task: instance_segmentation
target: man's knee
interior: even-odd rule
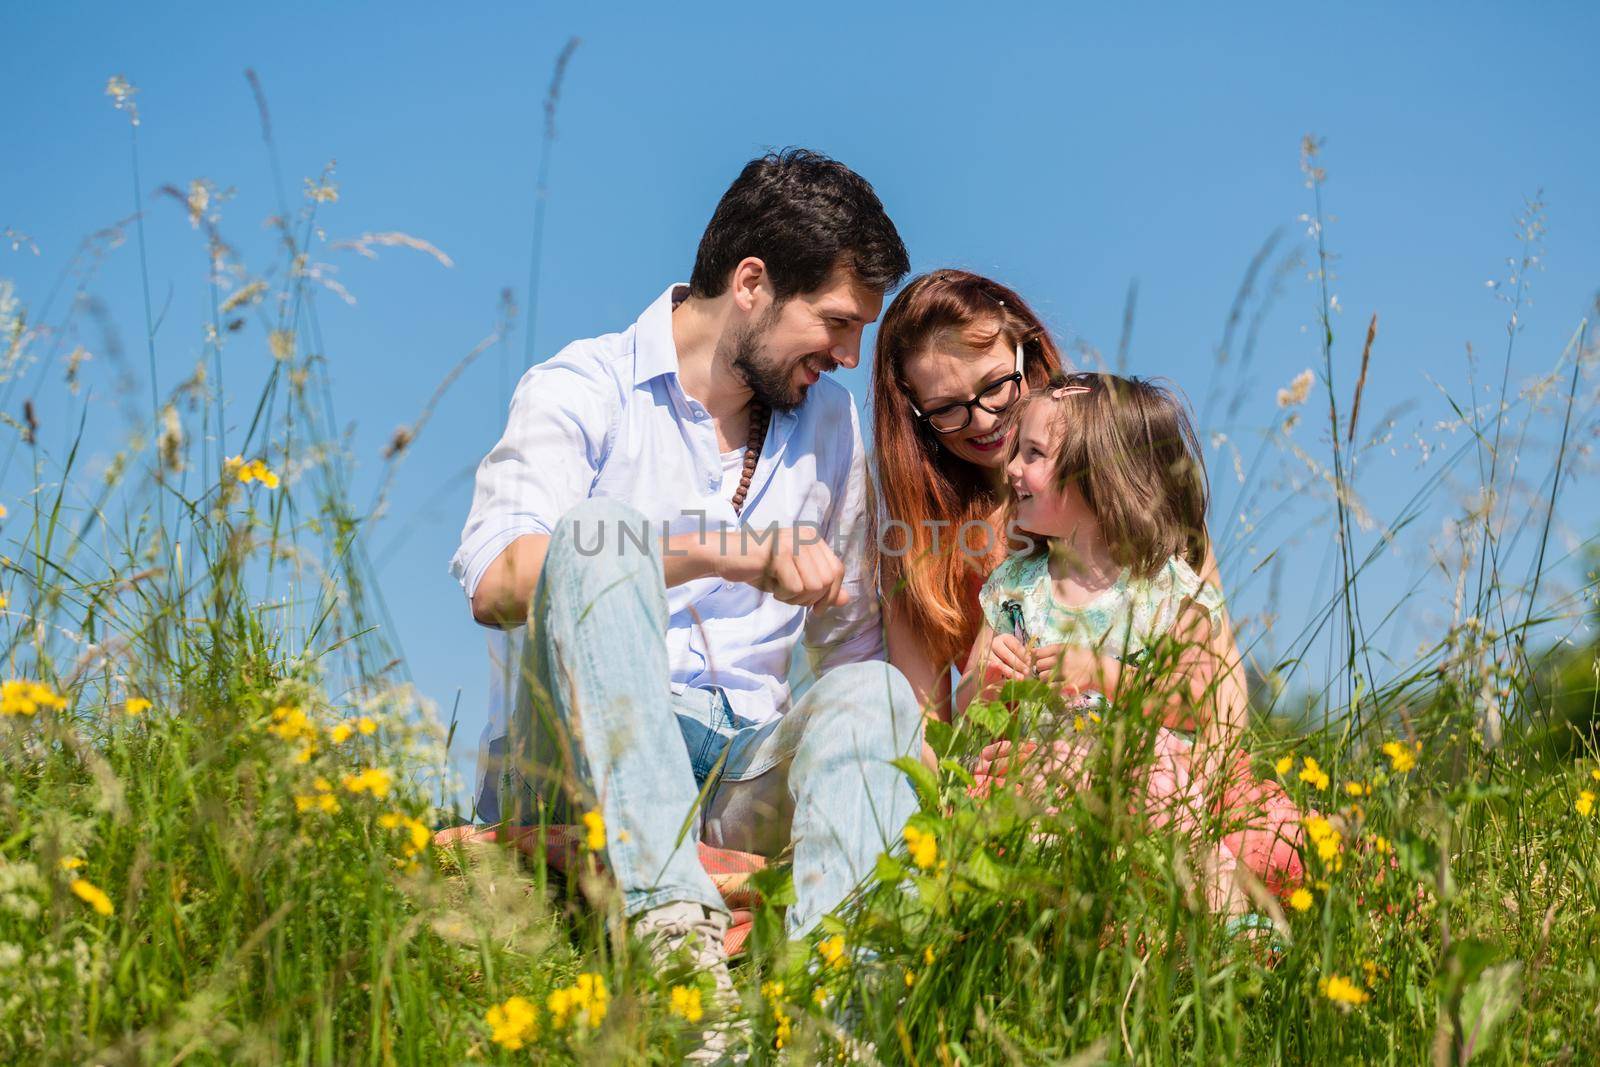
[[[810,695],[818,704],[811,721],[836,716],[848,717],[857,730],[865,729],[881,737],[898,752],[908,752],[921,738],[921,711],[910,683],[897,668],[883,661],[864,661],[834,667],[817,680]]]
[[[623,501],[607,497],[590,497],[565,512],[554,527],[544,563],[544,574],[552,578],[579,572],[586,579],[619,567],[625,560],[635,563],[658,552],[659,530],[635,508]]]

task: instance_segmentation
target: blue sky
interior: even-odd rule
[[[367,500],[388,434],[415,417],[444,373],[492,328],[503,287],[525,296],[544,95],[554,58],[571,35],[583,38],[566,78],[553,157],[535,359],[573,339],[624,327],[671,281],[684,278],[711,207],[743,162],[771,146],[803,144],[844,159],[875,184],[921,269],[954,264],[996,275],[1025,294],[1071,346],[1115,353],[1130,282],[1139,286],[1129,369],[1174,378],[1200,407],[1218,380],[1213,355],[1249,259],[1281,227],[1277,256],[1304,245],[1309,198],[1297,160],[1303,134],[1325,137],[1327,241],[1336,254],[1335,379],[1347,405],[1368,315],[1381,315],[1362,423],[1397,410],[1393,443],[1362,459],[1359,487],[1378,519],[1393,515],[1430,472],[1415,443],[1460,445],[1437,384],[1466,397],[1468,343],[1497,381],[1508,309],[1484,283],[1506,277],[1524,199],[1543,189],[1549,226],[1512,368],[1514,386],[1551,367],[1600,286],[1600,146],[1592,135],[1600,10],[1591,5],[1233,5],[925,4],[697,5],[493,4],[56,5],[9,3],[0,9],[7,61],[0,68],[0,223],[30,235],[41,254],[0,246],[0,271],[26,303],[40,304],[82,236],[131,213],[127,124],[102,93],[113,72],[137,84],[144,189],[206,177],[238,194],[222,206],[224,232],[257,267],[269,261],[273,182],[243,68],[254,67],[267,90],[289,195],[334,158],[341,199],[321,216],[330,239],[398,229],[437,244],[455,266],[396,248],[371,261],[327,252],[358,305],[322,299],[322,322],[340,422],[351,424]],[[470,471],[503,426],[506,399],[499,351],[477,362],[447,395],[401,471],[391,511],[370,541],[417,684],[447,712],[459,695],[464,755],[477,736],[488,675],[482,642],[446,569],[470,498]],[[1259,493],[1243,537],[1232,506],[1227,445],[1211,452],[1224,557],[1241,617],[1265,608],[1272,551],[1279,566],[1278,645],[1327,596],[1332,577],[1326,504],[1288,482]],[[1303,269],[1289,271],[1264,318],[1238,417],[1201,427],[1251,447],[1276,416],[1275,391],[1317,360],[1317,293]],[[201,355],[204,249],[174,204],[148,199],[149,265],[156,302],[168,308],[157,341],[158,375],[169,386]],[[1376,617],[1420,576],[1428,588],[1381,637],[1400,656],[1434,625],[1448,588],[1428,579],[1432,542],[1457,499],[1450,493],[1387,552],[1363,595]],[[136,374],[145,373],[138,265],[131,243],[115,251],[91,287],[116,321]],[[46,380],[32,384],[47,446],[59,452],[85,401]],[[269,364],[264,336],[245,333],[226,352],[241,397]],[[1561,551],[1592,535],[1599,513],[1572,493]],[[1318,392],[1294,439],[1311,454],[1326,455]],[[1523,453],[1535,475],[1555,429],[1539,422]],[[106,395],[113,377],[105,357],[85,369],[86,395]],[[96,447],[108,455],[121,431],[108,423]],[[861,397],[866,367],[841,377]],[[505,349],[520,371],[524,337]]]

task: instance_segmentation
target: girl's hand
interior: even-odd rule
[[[1004,678],[1019,679],[1033,677],[1034,668],[1031,653],[1023,643],[1011,634],[996,634],[990,644],[991,670],[997,667]]]
[[[1093,651],[1079,646],[1067,644],[1054,644],[1033,649],[1031,653],[1032,667],[1036,676],[1076,692],[1089,689],[1102,689],[1100,657]]]

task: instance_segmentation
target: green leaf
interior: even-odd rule
[[[965,877],[979,887],[992,892],[1001,892],[1007,881],[1006,872],[987,852],[980,849],[963,861],[960,870]]]
[[[948,912],[950,903],[948,887],[940,880],[929,876],[916,876],[913,880],[923,904],[932,911],[942,915]]]
[[[1003,705],[991,702],[975,703],[968,705],[965,716],[991,737],[996,737],[1006,732],[1012,718]]]
[[[918,757],[904,756],[892,761],[891,765],[905,773],[909,777],[925,808],[938,808],[938,784],[934,774]]]
[[[951,756],[956,734],[955,728],[949,723],[934,719],[926,719],[923,725],[925,741],[939,757]]]
[[[1462,1063],[1471,1062],[1475,1055],[1490,1051],[1494,1046],[1497,1028],[1517,1009],[1522,993],[1522,963],[1517,959],[1486,968],[1466,991],[1462,998],[1460,1014],[1465,1043],[1462,1052]]]
[[[765,904],[769,907],[792,906],[796,901],[792,869],[786,865],[781,867],[767,867],[750,874],[750,884],[759,894]]]
[[[887,884],[899,883],[906,875],[906,868],[899,860],[887,853],[880,853],[876,862],[874,874],[874,879],[879,882]]]

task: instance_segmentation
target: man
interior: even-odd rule
[[[690,283],[669,288],[625,331],[574,343],[522,376],[504,436],[479,466],[472,509],[451,567],[481,624],[505,628],[527,623],[526,650],[515,661],[516,713],[492,717],[480,766],[479,815],[485,820],[556,818],[558,776],[604,815],[607,859],[636,927],[661,950],[682,946],[729,989],[720,949],[728,911],[697,859],[696,841],[770,855],[792,843],[796,898],[787,922],[797,935],[842,901],[897,837],[915,802],[907,780],[889,761],[920,750],[920,714],[906,679],[884,662],[876,593],[867,565],[868,478],[854,404],[827,372],[858,365],[862,332],[909,267],[906,249],[869,184],[843,165],[810,151],[790,150],[751,161],[723,196],[701,240]],[[797,639],[807,645],[818,681],[792,703],[787,672]]]

